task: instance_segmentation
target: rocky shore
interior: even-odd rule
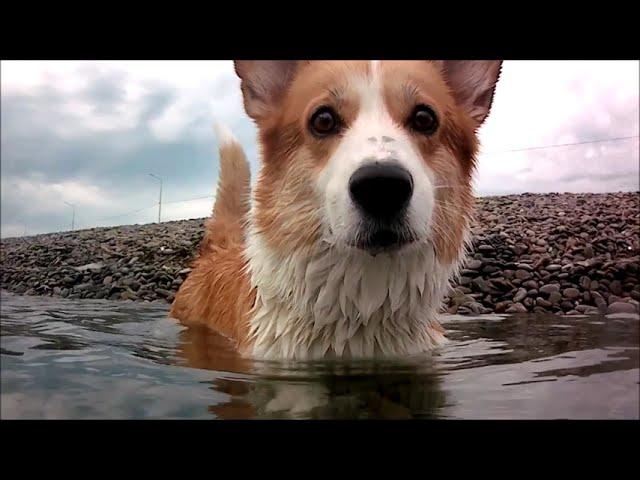
[[[530,194],[479,198],[473,230],[473,247],[459,278],[445,304],[445,311],[461,314],[537,312],[550,312],[562,314],[638,313],[640,304],[640,193],[601,194]],[[203,234],[203,219],[154,224],[101,228],[1,240],[1,288],[12,292],[28,295],[50,295],[71,298],[104,298],[113,300],[172,301],[177,290],[190,271],[189,267]]]

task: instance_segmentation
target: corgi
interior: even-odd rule
[[[252,191],[248,162],[240,144],[226,127],[218,127],[220,174],[215,203],[192,271],[177,292],[170,314],[186,325],[204,325],[232,339],[243,356],[270,360],[404,356],[427,352],[446,340],[438,319],[441,303],[467,252],[474,202],[472,182],[478,148],[477,131],[489,114],[502,61],[418,61],[234,61],[235,71],[240,80],[245,111],[258,127],[261,162],[256,184]]]

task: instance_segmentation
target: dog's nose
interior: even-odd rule
[[[354,172],[349,181],[350,194],[354,202],[365,212],[372,217],[380,220],[391,219],[403,211],[408,204],[413,192],[413,180],[411,174],[405,169],[396,163],[376,163],[363,166]]]

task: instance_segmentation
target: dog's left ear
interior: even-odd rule
[[[450,87],[457,103],[464,108],[479,126],[483,123],[490,111],[495,89],[501,70],[502,60],[444,60],[436,62],[440,67],[445,79]]]

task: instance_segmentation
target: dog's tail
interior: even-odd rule
[[[230,240],[237,241],[242,241],[245,221],[249,211],[250,193],[250,168],[243,148],[228,128],[216,122],[214,128],[218,140],[220,161],[219,176],[215,202],[213,207],[212,216],[206,223],[205,241],[203,245],[211,243],[223,246]]]

